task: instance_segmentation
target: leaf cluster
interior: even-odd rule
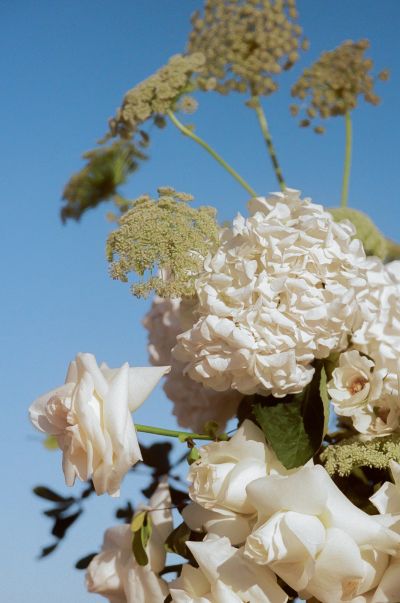
[[[116,195],[118,187],[126,182],[128,176],[136,171],[139,166],[139,162],[147,158],[140,148],[132,142],[126,141],[117,141],[105,147],[101,146],[82,155],[86,161],[86,165],[71,177],[64,189],[63,196],[64,205],[61,211],[61,217],[64,222],[70,219],[79,220],[88,209],[93,208]]]

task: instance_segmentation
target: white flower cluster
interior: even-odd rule
[[[171,365],[171,370],[166,377],[163,388],[167,396],[173,403],[173,413],[176,417],[179,425],[197,432],[202,430],[207,421],[214,421],[218,423],[220,430],[224,429],[227,421],[233,417],[242,396],[236,391],[218,392],[195,381],[188,376],[184,374],[184,364],[178,360],[172,357],[171,350],[176,344],[176,339],[178,335],[193,325],[194,319],[193,313],[197,304],[197,300],[188,298],[167,300],[156,296],[148,313],[143,320],[143,324],[148,331],[149,343],[148,347],[150,361],[154,366]]]
[[[180,577],[168,583],[158,578],[159,559],[166,559],[157,517],[152,517],[157,534],[148,546],[149,564],[143,567],[137,564],[130,549],[129,526],[114,528],[107,532],[102,552],[92,560],[87,573],[87,584],[90,591],[105,595],[111,602],[142,603],[163,603],[168,593],[174,603],[286,603],[290,599],[284,588],[285,584],[305,599],[315,598],[321,603],[398,603],[400,597],[400,465],[391,463],[395,484],[387,483],[370,499],[381,515],[369,515],[352,504],[336,486],[322,466],[309,464],[297,470],[285,471],[267,445],[261,431],[247,419],[229,442],[212,443],[201,448],[199,460],[192,464],[189,473],[191,504],[184,511],[185,519],[192,529],[206,532],[204,539],[185,543],[199,567],[184,563]],[[169,500],[164,491],[163,503],[167,505],[162,516],[160,495],[154,494],[150,508],[157,509],[164,522],[164,539],[170,528]]]
[[[386,265],[375,262],[368,274],[368,295],[362,300],[364,321],[359,329],[354,332],[352,339],[351,350],[340,355],[338,367],[333,371],[332,380],[327,387],[337,414],[351,417],[355,428],[361,433],[373,435],[385,435],[399,429],[400,423],[400,262],[396,261]]]
[[[195,284],[200,304],[196,310],[199,318],[192,328],[179,336],[173,355],[185,364],[191,378],[218,391],[235,389],[245,394],[271,394],[277,397],[299,392],[311,381],[314,371],[311,363],[316,358],[326,358],[331,352],[346,349],[349,334],[362,324],[361,303],[366,293],[368,263],[361,242],[354,238],[355,231],[350,222],[335,223],[331,215],[320,206],[307,199],[301,200],[298,191],[288,189],[267,198],[252,199],[249,204],[250,217],[236,216],[232,227],[222,230],[218,252],[205,260],[204,271]]]

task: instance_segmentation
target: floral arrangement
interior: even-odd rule
[[[154,296],[143,324],[148,332],[150,366],[110,368],[89,353],[79,353],[70,364],[64,384],[38,398],[29,409],[33,425],[47,435],[46,446],[60,448],[66,485],[72,486],[76,479],[86,482],[80,497],[64,496],[42,485],[34,493],[55,505],[45,513],[52,519],[55,543],[43,549],[42,557],[51,553],[81,514],[85,499],[93,493],[118,497],[122,479],[141,462],[151,468],[151,485],[144,491],[149,503],[117,509],[117,517],[124,522],[106,530],[101,550],[77,561],[77,568],[86,570],[86,588],[114,603],[284,603],[298,598],[323,603],[400,603],[400,260],[399,246],[385,237],[365,214],[348,207],[352,130],[351,114],[361,98],[375,106],[379,101],[374,85],[389,78],[387,70],[372,76],[373,63],[366,55],[368,40],[348,41],[323,55],[293,84],[291,114],[304,113],[300,127],[332,117],[344,118],[346,142],[341,206],[326,209],[286,185],[261,100],[278,90],[279,74],[291,68],[309,46],[298,20],[295,0],[205,0],[203,12],[194,14],[187,48],[153,75],[128,91],[97,148],[85,154],[86,166],[71,178],[64,191],[63,220],[78,219],[89,209],[109,200],[115,204],[108,217],[116,224],[106,243],[111,277],[129,283],[135,297]],[[218,225],[214,207],[192,207],[192,196],[160,186],[156,200],[146,194],[134,200],[124,198],[118,189],[147,157],[150,125],[163,129],[169,123],[201,147],[245,189],[247,205],[229,224]],[[189,125],[185,125],[177,114],[194,112],[202,93],[243,94],[259,122],[280,191],[261,196]],[[187,431],[135,424],[132,415],[161,380],[179,425]],[[163,441],[147,447],[137,442],[140,431],[175,438],[185,450],[178,463],[187,463],[187,490],[171,475],[170,444]],[[321,135],[325,128],[318,123],[313,130]]]

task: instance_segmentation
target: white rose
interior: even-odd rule
[[[400,464],[393,460],[390,460],[390,468],[394,482],[385,482],[381,487],[370,499],[381,514],[400,514]]]
[[[29,410],[31,422],[40,430],[56,436],[58,444],[63,453],[63,467],[66,484],[72,486],[76,477],[84,481],[92,478],[97,494],[108,493],[112,495],[118,495],[121,480],[130,467],[142,458],[131,414],[135,410],[142,404],[164,374],[169,371],[169,367],[130,368],[126,362],[120,369],[111,369],[104,365],[98,366],[95,358],[92,354],[80,353],[70,365],[67,374],[65,384],[38,398],[31,406]]]
[[[169,584],[172,600],[176,603],[214,603],[218,602],[235,603],[245,602],[258,603],[286,603],[288,598],[285,592],[278,586],[275,575],[267,568],[261,568],[247,560],[243,555],[243,551],[232,547],[228,538],[224,537],[209,536],[204,542],[186,542],[188,546],[200,567],[196,569],[188,565],[184,565],[180,577]]]
[[[383,525],[374,517],[368,515],[353,505],[335,485],[322,466],[304,468],[288,476],[275,475],[254,481],[247,488],[248,495],[258,512],[258,521],[245,544],[245,554],[259,564],[266,564],[304,598],[316,597],[322,603],[333,603],[350,600],[356,596],[366,593],[377,585],[389,563],[389,558],[400,546],[400,537],[393,531]]]
[[[360,432],[373,435],[385,435],[399,429],[400,425],[399,385],[400,381],[399,375],[400,371],[399,359],[400,341],[400,262],[396,261],[385,265],[378,264],[376,258],[369,258],[372,267],[368,272],[368,285],[360,301],[364,318],[362,325],[352,334],[352,347],[362,352],[372,359],[375,365],[374,373],[380,371],[385,375],[381,394],[374,410],[370,407],[353,418],[354,425]]]
[[[141,508],[151,511],[152,534],[146,548],[149,559],[149,563],[145,566],[138,565],[132,553],[132,534],[130,525],[115,526],[106,531],[101,552],[93,558],[88,567],[86,575],[86,585],[89,592],[96,593],[108,598],[113,603],[163,603],[168,593],[168,588],[165,582],[159,578],[158,573],[164,566],[166,554],[164,544],[165,540],[172,529],[171,498],[166,480],[162,480],[150,501],[150,506]]]
[[[349,350],[339,356],[339,366],[333,371],[332,378],[328,385],[328,393],[332,399],[335,410],[339,415],[351,417],[354,426],[360,433],[375,435],[385,435],[395,430],[398,426],[399,413],[400,409],[396,399],[392,396],[386,396],[388,372],[386,368],[377,368],[374,361],[361,354],[356,350]],[[389,375],[389,380],[393,379]]]
[[[245,420],[233,437],[229,441],[212,443],[200,448],[200,458],[191,465],[188,476],[190,497],[195,504],[187,506],[183,513],[185,520],[192,529],[204,528],[210,532],[229,536],[233,544],[242,543],[250,530],[256,510],[247,496],[246,487],[249,483],[274,471],[283,470],[272,451],[266,444],[262,431],[251,421]]]
[[[375,373],[374,369],[375,365],[373,361],[362,355],[356,350],[351,350],[341,354],[339,358],[339,365],[333,372],[331,381],[328,384],[328,392],[332,400],[335,410],[339,415],[348,416],[352,416],[358,410],[366,405],[369,400],[374,401],[378,400],[382,390],[384,374],[379,372]]]

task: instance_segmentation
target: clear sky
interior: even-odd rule
[[[0,567],[2,571],[0,599],[10,603],[55,601],[63,603],[103,600],[85,592],[82,574],[72,568],[76,558],[99,548],[104,530],[113,524],[114,501],[90,499],[85,515],[56,553],[40,563],[35,558],[40,547],[51,543],[48,520],[39,513],[46,505],[31,494],[31,488],[40,482],[65,492],[58,453],[45,452],[27,419],[27,406],[36,396],[62,383],[67,365],[78,351],[89,351],[115,367],[128,360],[132,365],[147,365],[145,332],[139,323],[149,304],[133,299],[126,286],[109,280],[104,253],[105,238],[110,228],[101,209],[91,212],[78,224],[61,225],[59,217],[61,189],[70,175],[81,166],[80,157],[105,132],[108,117],[112,115],[126,90],[160,67],[171,55],[184,49],[191,12],[202,4],[198,0],[162,0],[0,0],[1,132],[2,281],[0,346],[2,429],[0,440],[2,467]],[[370,38],[377,69],[388,67],[393,72],[390,81],[377,87],[384,102],[377,108],[362,103],[354,118],[354,150],[350,205],[366,210],[387,235],[399,240],[399,199],[400,181],[398,112],[400,85],[400,2],[396,0],[298,0],[302,24],[312,46],[299,65],[281,78],[281,89],[264,104],[287,182],[321,204],[336,205],[340,195],[344,126],[342,120],[330,120],[324,138],[299,129],[288,113],[289,89],[300,70],[314,61],[321,51],[331,49],[346,39]],[[166,184],[195,195],[198,202],[217,206],[221,220],[232,218],[238,210],[245,211],[246,193],[203,152],[170,126],[164,131],[154,131],[150,161],[133,177],[125,193],[133,197]],[[197,131],[213,144],[261,194],[277,188],[253,113],[243,105],[243,96],[202,95],[196,117]],[[170,405],[159,390],[137,414],[138,422],[173,426]],[[123,487],[121,503],[136,492],[140,478],[131,477]]]

